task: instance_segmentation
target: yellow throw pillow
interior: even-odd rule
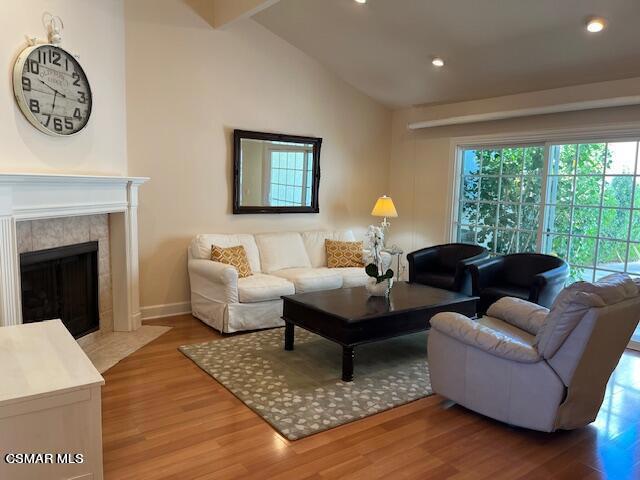
[[[363,242],[359,241],[350,242],[348,241],[337,241],[326,239],[325,245],[328,268],[359,267],[364,267],[363,254]]]
[[[211,246],[211,260],[230,265],[236,268],[239,277],[242,278],[247,277],[252,275],[252,271],[247,257],[245,249],[242,245],[224,248],[214,245]]]

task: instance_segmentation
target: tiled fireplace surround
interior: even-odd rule
[[[148,178],[33,174],[0,174],[0,326],[22,324],[20,292],[20,253],[97,240],[99,244],[99,276],[100,328],[109,331],[125,332],[137,330],[141,325],[138,280],[138,228],[137,223],[138,189]]]
[[[48,219],[17,221],[16,226],[17,246],[18,254],[98,240],[99,304],[99,314],[100,320],[99,333],[113,332],[113,315],[112,286],[110,262],[109,231],[109,214],[99,214],[97,215],[68,217]]]

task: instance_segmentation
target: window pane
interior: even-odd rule
[[[544,243],[548,246],[545,249],[547,253],[567,260],[569,237],[568,236],[560,235],[545,235]]]
[[[640,177],[636,177],[635,186],[634,204],[634,208],[640,208]],[[638,170],[639,169],[638,175],[640,175],[640,162],[638,162],[639,164]]]
[[[476,243],[475,238],[475,231],[473,227],[465,226],[460,226],[458,230],[458,241],[464,243]]]
[[[631,197],[633,185],[633,177],[629,176],[605,176],[603,206],[616,207],[631,207]]]
[[[524,164],[524,171],[525,175],[530,174],[540,175],[542,173],[543,165],[543,154],[544,150],[543,147],[528,147],[525,149]]]
[[[575,207],[573,210],[573,217],[571,222],[572,226],[572,233],[578,235],[597,236],[598,232],[599,208],[587,207]]]
[[[497,208],[497,204],[486,204],[480,203],[479,208],[478,225],[494,226],[496,222]]]
[[[568,205],[572,203],[573,199],[573,191],[574,177],[568,176],[553,176],[549,177],[550,197],[549,203],[556,204],[561,204]]]
[[[574,265],[570,265],[569,281],[568,283],[579,281],[584,281],[593,282],[594,274],[594,269]]]
[[[515,253],[517,250],[517,239],[516,232],[509,230],[498,230],[497,235],[496,252],[500,254],[506,254]]]
[[[595,256],[596,240],[589,238],[574,237],[571,241],[569,258],[572,264],[576,264],[582,266],[593,266],[595,262]]]
[[[497,201],[498,199],[499,178],[489,177],[483,177],[481,181],[480,188],[480,199],[486,201]]]
[[[501,193],[500,200],[503,202],[520,203],[521,188],[522,179],[519,177],[503,176],[501,180]]]
[[[560,145],[556,146],[553,146],[550,151],[549,168],[549,173],[554,174],[573,174],[575,170],[576,152],[576,145]]]
[[[462,204],[460,215],[460,223],[470,225],[476,224],[478,220],[478,203],[466,203],[466,202]]]
[[[606,174],[633,174],[635,170],[636,158],[636,142],[619,142],[617,143],[609,143],[607,146],[607,151]]]
[[[549,225],[548,227],[551,232],[558,233],[569,233],[570,231],[571,222],[570,218],[571,212],[571,207],[549,207]]]
[[[521,174],[523,170],[524,154],[524,148],[504,148],[502,151],[502,175],[517,175]]]
[[[495,252],[495,233],[494,229],[480,228],[477,234],[477,244],[485,247],[491,252]]]
[[[508,204],[506,205],[500,205],[499,211],[498,222],[499,226],[509,228],[518,228],[518,205],[512,205]]]
[[[535,252],[536,248],[537,232],[533,231],[529,232],[519,232],[519,236],[518,249],[519,252]]]
[[[499,175],[500,171],[501,159],[500,150],[483,150],[482,153],[482,173],[486,175]]]
[[[523,194],[522,201],[526,203],[541,203],[541,191],[542,181],[541,177],[533,176],[528,177],[524,177],[523,182]]]
[[[520,228],[537,231],[539,219],[540,205],[523,205],[521,208],[522,213],[521,215]]]
[[[576,205],[589,206],[599,206],[601,203],[601,194],[603,181],[602,177],[588,176],[579,176],[576,178],[575,191],[575,197],[574,202]]]
[[[600,232],[601,237],[626,240],[628,238],[629,232],[630,210],[620,209],[611,209],[607,208],[602,210]]]
[[[636,242],[640,242],[640,210],[634,210],[632,214],[633,215],[632,219],[630,241]]]
[[[640,243],[631,243],[629,250],[629,255],[627,267],[627,272],[640,275]]]
[[[479,191],[480,177],[473,177],[467,176],[463,178],[462,198],[466,200],[477,200],[479,197]]]
[[[474,150],[465,150],[463,153],[463,175],[476,175],[480,173],[481,152]]]
[[[601,175],[604,171],[604,161],[606,149],[606,144],[602,143],[596,144],[579,144],[577,164],[577,174],[596,174]]]
[[[625,267],[626,247],[626,242],[607,240],[599,240],[598,245],[598,254],[597,266],[609,270],[619,271],[623,272]]]

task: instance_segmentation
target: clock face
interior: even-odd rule
[[[60,48],[49,44],[27,48],[19,57],[14,68],[14,90],[19,106],[28,120],[40,130],[51,135],[66,136],[75,134],[85,127],[91,114],[92,104],[92,94],[86,75],[77,60],[71,54]]]

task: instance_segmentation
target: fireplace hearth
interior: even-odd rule
[[[76,339],[99,329],[98,241],[89,242],[20,254],[20,266],[23,324],[59,318]]]

